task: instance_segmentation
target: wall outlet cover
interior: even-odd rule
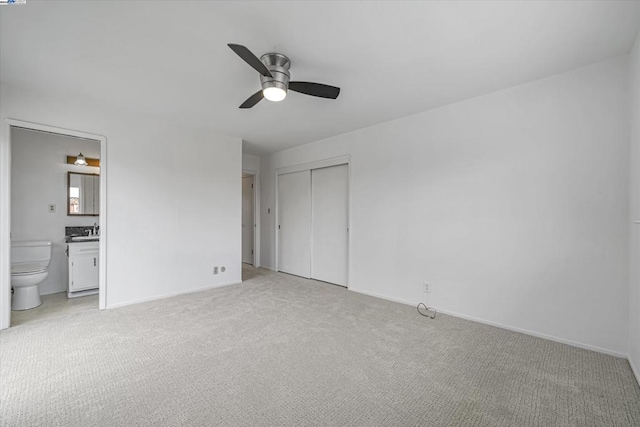
[[[425,289],[423,289],[425,293],[430,293],[431,291],[431,284],[427,282],[426,282],[423,284],[424,288]]]

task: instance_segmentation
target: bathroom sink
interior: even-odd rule
[[[71,237],[71,241],[97,241],[99,240],[99,236],[93,235],[89,236],[75,236]]]

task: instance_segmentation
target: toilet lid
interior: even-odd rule
[[[47,263],[41,262],[33,262],[29,263],[22,263],[11,266],[11,275],[20,275],[40,273],[46,271]]]

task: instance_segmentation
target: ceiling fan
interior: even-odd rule
[[[264,98],[268,100],[276,102],[281,101],[285,98],[288,90],[294,91],[308,95],[325,98],[336,99],[340,92],[340,88],[318,83],[298,81],[290,81],[290,76],[289,69],[291,62],[286,56],[279,53],[269,53],[262,55],[259,60],[249,49],[244,46],[236,44],[227,44],[237,55],[253,68],[260,73],[260,80],[262,89],[248,98],[239,108],[244,109],[251,108]]]

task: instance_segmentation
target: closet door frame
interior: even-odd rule
[[[279,191],[278,184],[280,175],[291,173],[342,165],[347,165],[348,169],[348,181],[347,185],[348,193],[348,204],[347,209],[348,213],[348,217],[347,256],[347,289],[350,289],[351,265],[350,261],[351,257],[351,203],[352,199],[351,182],[351,172],[350,155],[341,156],[312,162],[298,164],[275,169],[275,222],[274,226],[275,242],[274,254],[275,256],[275,271],[279,271],[279,234],[278,230],[279,220]],[[313,244],[313,235],[311,235],[312,242]]]

